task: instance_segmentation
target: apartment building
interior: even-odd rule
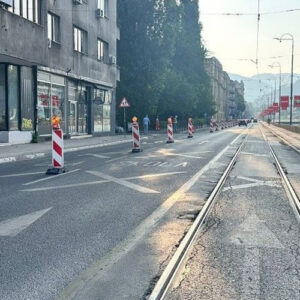
[[[56,115],[60,116],[62,129],[67,136],[92,134],[97,136],[114,132],[115,122],[115,89],[120,76],[117,64],[117,41],[120,37],[117,25],[117,0],[66,0],[62,1],[52,0],[0,0],[0,142],[19,143],[30,142],[33,132],[44,138],[51,136],[51,116]]]

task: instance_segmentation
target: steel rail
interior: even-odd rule
[[[260,125],[259,126],[259,127],[263,137],[267,143],[269,147],[271,153],[274,159],[276,167],[286,187],[286,189],[290,196],[292,200],[299,217],[300,217],[300,201],[293,187],[283,169],[276,154],[271,145],[269,140],[267,138],[262,129]],[[271,132],[272,133],[273,133],[272,130],[267,127]]]
[[[169,288],[182,264],[194,241],[202,225],[205,221],[211,210],[219,194],[237,159],[248,138],[247,132],[244,140],[238,148],[230,162],[209,197],[195,220],[180,244],[155,286],[153,290],[148,299],[149,300],[160,300],[164,299]],[[244,136],[244,133],[239,134]],[[248,131],[250,127],[245,130]]]

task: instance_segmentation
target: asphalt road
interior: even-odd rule
[[[196,174],[239,135],[240,129],[228,129],[211,134],[204,132],[197,133],[193,139],[187,139],[185,134],[177,134],[175,144],[166,144],[164,135],[149,136],[143,143],[144,152],[136,154],[130,153],[131,143],[102,148],[73,152],[65,155],[66,165],[68,172],[62,175],[51,177],[46,176],[45,172],[49,165],[50,157],[1,165],[0,174],[0,299],[56,299],[83,272],[95,262],[111,253],[138,226],[173,194]],[[119,285],[115,285],[116,291]]]
[[[194,246],[185,265],[181,271],[181,275],[173,285],[166,299],[205,299],[209,300],[220,299],[253,299],[270,300],[284,299],[289,300],[300,299],[299,253],[300,243],[300,231],[298,215],[294,211],[275,167],[267,144],[264,140],[257,124],[253,129],[249,130],[249,136],[236,164],[231,172],[219,197],[202,231],[195,240]],[[289,174],[295,179],[299,178],[299,155],[297,162],[295,158],[298,154],[290,150],[276,139],[272,137],[271,144],[276,148],[280,161],[284,162]]]

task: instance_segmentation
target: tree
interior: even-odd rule
[[[194,0],[183,0],[179,3],[175,0],[122,0],[118,2],[119,22],[121,38],[118,47],[118,62],[121,68],[121,80],[117,88],[117,99],[121,100],[125,96],[131,104],[130,113],[141,118],[147,113],[154,119],[158,114],[162,119],[175,114],[182,118],[192,117],[201,117],[205,113],[209,114],[214,109],[210,94],[209,79],[205,71],[204,64],[206,50],[201,44],[201,27],[199,20],[198,2]],[[118,119],[121,124],[122,114],[118,109]]]

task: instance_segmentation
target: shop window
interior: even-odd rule
[[[6,116],[6,91],[5,93],[6,88],[5,71],[5,66],[4,64],[0,64],[0,131],[8,130],[7,129]]]
[[[19,118],[19,77],[18,70],[17,66],[9,65],[8,68],[8,94],[9,122],[9,129],[12,130],[18,130],[19,128],[18,124]]]
[[[32,69],[27,67],[22,67],[21,70],[21,129],[25,131],[28,130],[33,130],[34,110],[34,103],[33,84]]]
[[[39,134],[44,135],[51,133],[51,119],[53,115],[58,115],[61,119],[61,128],[65,131],[65,86],[56,84],[56,82],[60,82],[64,83],[64,77],[57,76],[39,72],[38,79],[44,78],[44,79],[48,78],[51,82],[46,82],[38,81],[38,101],[37,105],[38,109],[38,126]]]

